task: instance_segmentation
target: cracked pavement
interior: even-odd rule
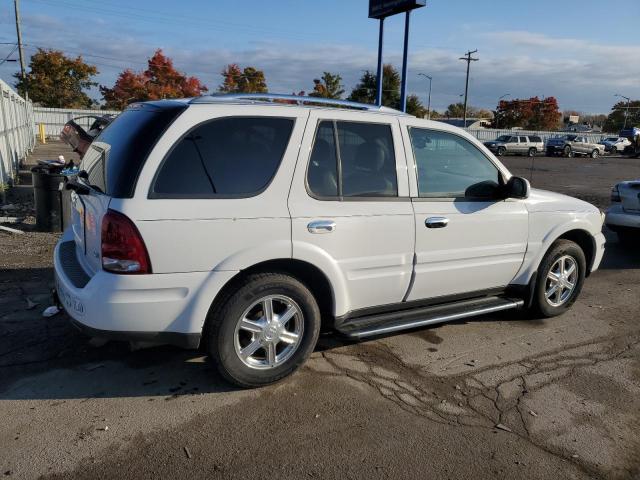
[[[46,320],[40,313],[47,305],[51,275],[50,256],[56,235],[29,232],[20,237],[0,236],[2,251],[9,251],[0,267],[0,478],[179,478],[183,477],[244,478],[271,474],[281,478],[594,478],[631,479],[640,477],[640,250],[621,247],[610,231],[603,267],[586,281],[582,295],[569,313],[551,320],[530,319],[525,312],[511,311],[355,343],[346,343],[330,335],[323,335],[310,361],[290,379],[265,389],[240,391],[224,384],[201,353],[163,347],[132,351],[123,343],[96,344],[77,333],[63,313]],[[628,160],[536,159],[534,186],[567,192],[606,207],[609,186],[622,178],[640,177],[640,163]],[[526,173],[531,159],[512,158],[505,161],[516,174]],[[570,186],[566,172],[576,173]]]

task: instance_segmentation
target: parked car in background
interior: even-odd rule
[[[440,122],[421,119],[387,108],[329,99],[266,94],[239,94],[133,104],[115,119],[89,147],[77,176],[70,178],[66,187],[72,191],[73,221],[54,249],[54,268],[58,297],[75,324],[92,336],[205,348],[222,376],[243,387],[265,386],[290,374],[303,364],[315,347],[321,327],[357,339],[514,308],[529,308],[542,318],[565,313],[579,296],[585,277],[598,268],[604,251],[603,217],[597,208],[579,199],[531,188],[527,180],[513,175],[478,140],[464,130]]]
[[[605,223],[608,228],[617,233],[620,240],[624,242],[629,242],[633,240],[640,242],[640,179],[632,181],[627,181],[619,183],[612,188],[611,197],[611,205],[606,213]]]
[[[501,135],[496,140],[485,142],[484,145],[490,150],[498,156],[511,154],[534,156],[539,152],[544,152],[544,144],[541,137],[529,135]]]
[[[568,134],[563,136],[548,139],[546,145],[546,150],[547,156],[562,155],[566,157],[571,157],[575,155],[587,155],[593,158],[597,158],[605,153],[605,149],[604,145],[589,142],[586,136]]]
[[[609,152],[614,154],[618,152],[622,153],[625,149],[632,144],[627,138],[621,137],[607,137],[601,140],[600,144],[604,146],[605,152]]]
[[[73,149],[82,159],[91,143],[101,132],[116,116],[110,115],[96,116],[95,115],[77,117],[68,121],[64,126],[60,135],[61,140],[70,145]],[[88,123],[89,127],[86,131],[79,123]],[[85,120],[90,118],[90,121]]]

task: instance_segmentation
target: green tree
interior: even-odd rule
[[[246,67],[243,69],[237,64],[230,64],[220,73],[223,77],[223,82],[219,87],[219,91],[225,93],[266,93],[268,90],[265,77],[264,72],[253,67]]]
[[[444,116],[452,118],[462,118],[464,115],[464,104],[460,102],[454,104],[450,104],[444,114]],[[467,116],[470,117],[472,116],[471,113],[472,108],[468,107],[467,112]]]
[[[419,118],[424,118],[427,112],[427,110],[421,102],[418,96],[414,94],[410,94],[407,98],[406,112]]]
[[[632,127],[640,126],[640,100],[633,100],[629,102],[628,115],[627,114],[627,100],[616,103],[613,107],[604,124],[603,128],[606,132],[617,133],[622,129],[625,123],[625,115],[627,115],[627,119],[626,124],[627,128]]]
[[[333,99],[340,99],[345,92],[341,83],[343,78],[337,74],[333,74],[329,72],[323,72],[322,78],[313,80],[314,86],[313,91],[308,95],[312,97],[319,97]]]
[[[393,108],[399,108],[400,100],[400,87],[401,81],[399,72],[390,64],[385,64],[383,68],[382,97],[382,105]],[[348,99],[352,101],[363,103],[374,104],[376,97],[376,73],[366,70],[362,76],[360,81],[352,91]]]
[[[24,96],[28,92],[30,99],[34,102],[46,107],[57,108],[89,108],[94,105],[94,101],[83,91],[97,85],[92,79],[98,72],[97,68],[84,62],[81,56],[70,58],[64,55],[63,51],[42,49],[39,48],[36,53],[32,55],[29,65],[29,71],[24,80],[19,73],[13,75],[17,79],[16,86],[20,94]]]

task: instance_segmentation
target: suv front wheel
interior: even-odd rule
[[[304,363],[315,347],[320,330],[321,318],[317,302],[307,287],[295,278],[280,273],[262,273],[248,276],[240,287],[210,313],[207,343],[210,356],[224,378],[240,387],[258,387],[273,383],[292,373]]]
[[[556,241],[545,255],[539,267],[537,277],[532,306],[535,311],[544,317],[553,317],[561,314],[570,308],[580,293],[586,273],[586,261],[584,253],[580,246],[569,240],[561,239]]]

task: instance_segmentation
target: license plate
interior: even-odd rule
[[[75,317],[79,316],[83,317],[85,312],[83,303],[75,296],[69,293],[62,285],[60,281],[56,279],[57,292],[59,300],[64,307],[66,311]]]

